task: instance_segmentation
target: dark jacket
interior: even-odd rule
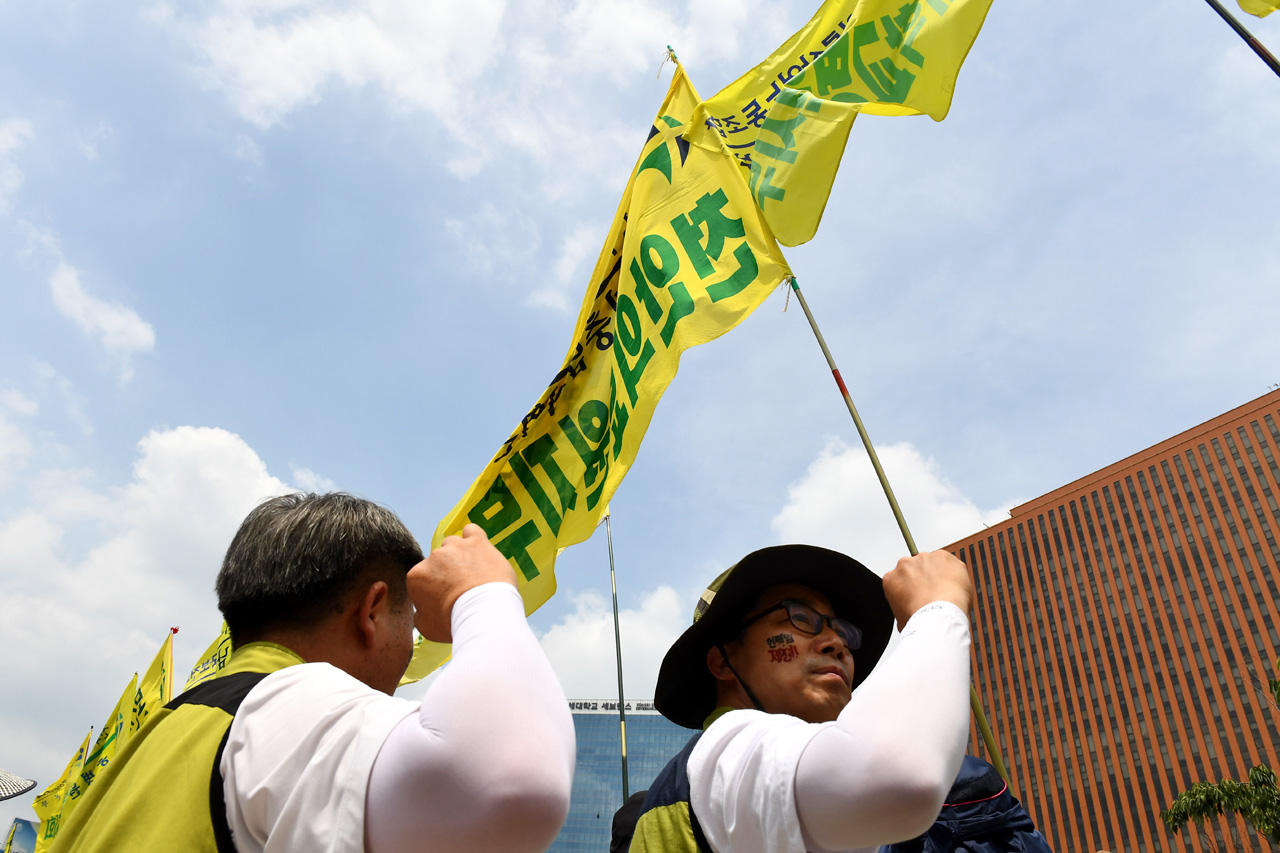
[[[1007,785],[991,765],[975,756],[966,755],[960,771],[937,820],[927,833],[917,838],[884,847],[881,853],[1031,853],[1053,853],[1025,809],[1010,793]]]

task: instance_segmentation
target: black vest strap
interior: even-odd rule
[[[209,680],[185,692],[171,701],[166,707],[172,709],[185,705],[200,705],[219,708],[234,717],[240,705],[250,690],[266,677],[267,673],[241,672]],[[209,800],[214,836],[219,853],[237,853],[227,818],[223,780],[220,770],[221,760],[229,737],[230,721],[215,754],[210,777]]]
[[[699,850],[703,853],[713,853],[693,809],[691,801],[690,785],[687,774],[687,763],[696,744],[704,732],[698,731],[691,738],[676,756],[672,758],[655,779],[644,802],[641,814],[655,808],[681,802],[687,804],[693,836]]]
[[[713,853],[701,827],[690,801],[689,808],[689,813],[691,824],[691,828],[696,842],[701,853]]]

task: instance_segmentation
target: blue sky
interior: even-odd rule
[[[665,45],[673,44],[698,90],[709,96],[768,53],[812,14],[816,0],[525,0],[318,2],[259,0],[118,4],[0,2],[0,658],[0,767],[49,783],[175,624],[177,669],[187,668],[219,627],[211,589],[220,555],[241,517],[261,497],[293,488],[342,488],[391,505],[424,542],[560,366],[589,272],[671,72],[656,80]],[[1040,0],[997,0],[962,73],[948,120],[864,118],[857,121],[817,239],[787,253],[882,455],[921,547],[940,547],[1030,499],[1263,393],[1280,379],[1280,216],[1280,81],[1198,0],[1089,8]],[[612,506],[629,694],[650,697],[657,663],[707,581],[750,549],[789,540],[839,546],[885,572],[903,547],[802,314],[778,292],[734,333],[688,353]],[[572,696],[608,695],[615,688],[604,531],[560,557],[558,595],[532,619]],[[1244,21],[1273,51],[1280,47],[1280,17]],[[30,814],[27,796],[0,804],[0,823]]]

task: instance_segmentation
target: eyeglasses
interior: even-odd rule
[[[818,635],[828,623],[850,651],[856,651],[861,647],[862,631],[851,622],[839,617],[825,616],[803,602],[791,599],[785,599],[743,622],[741,630],[770,613],[779,609],[785,610],[791,623],[795,629],[808,635]]]

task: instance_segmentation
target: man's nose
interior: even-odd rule
[[[823,629],[816,637],[817,646],[819,651],[824,654],[851,655],[850,651],[840,636],[830,624],[824,624]]]

